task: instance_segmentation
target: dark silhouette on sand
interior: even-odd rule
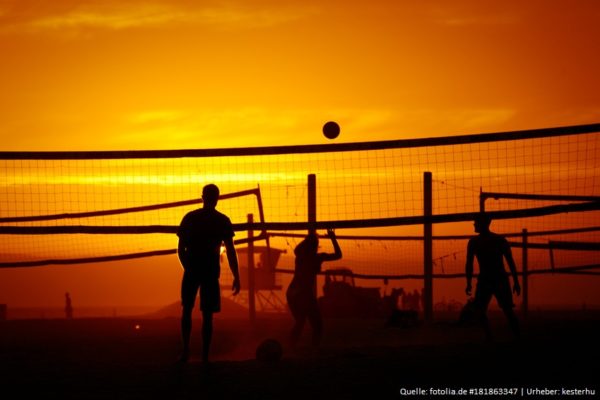
[[[399,301],[400,297],[405,298],[410,293],[406,293],[403,288],[396,288],[391,291],[390,296],[383,296],[384,313],[385,319],[386,317],[385,327],[399,327],[406,328],[416,326],[418,323],[418,314],[416,310],[401,308],[399,306]]]
[[[295,269],[293,278],[287,290],[286,295],[289,308],[295,320],[294,326],[291,333],[291,342],[294,346],[298,341],[307,318],[313,330],[312,341],[313,345],[318,346],[322,336],[323,324],[316,293],[316,278],[324,261],[334,261],[342,258],[342,253],[333,230],[328,228],[327,233],[332,242],[334,249],[334,253],[318,253],[319,241],[317,234],[309,234],[295,247]]]
[[[411,299],[410,304],[410,309],[417,312],[420,310],[421,302],[421,294],[418,289],[414,289]]]
[[[221,244],[225,245],[229,265],[234,277],[232,289],[234,296],[240,292],[240,282],[237,256],[233,241],[234,232],[230,218],[216,210],[219,194],[219,188],[212,183],[204,187],[202,192],[203,208],[189,212],[183,219],[178,230],[179,241],[178,248],[178,255],[184,270],[181,288],[182,311],[181,326],[183,345],[183,350],[180,361],[184,362],[188,360],[190,351],[189,346],[192,323],[192,312],[198,290],[200,291],[200,308],[203,316],[202,335],[203,342],[202,351],[202,361],[208,362],[213,328],[213,314],[220,311],[221,305],[219,280],[220,272],[220,254]]]
[[[476,256],[479,266],[479,272],[476,289],[472,305],[476,317],[482,323],[487,339],[491,341],[492,335],[486,313],[490,301],[493,295],[507,318],[512,331],[515,337],[519,337],[519,323],[513,309],[514,305],[509,280],[504,267],[504,257],[507,261],[513,280],[512,292],[519,295],[521,289],[519,283],[515,264],[509,244],[505,238],[489,230],[491,219],[486,214],[482,213],[475,218],[474,229],[479,234],[469,240],[467,249],[466,272],[466,278],[467,284],[465,292],[469,297],[472,291],[473,261]]]
[[[71,298],[69,292],[66,292],[65,295],[65,315],[67,319],[72,319],[73,317],[73,310]]]
[[[399,310],[399,301],[400,297],[404,295],[404,288],[393,288],[389,295],[385,295],[382,297],[383,309],[384,316],[387,317],[391,316],[393,312]]]
[[[423,300],[422,295],[422,289],[421,291],[414,289],[412,293],[408,291],[403,292],[402,297],[402,309],[416,311],[420,311],[422,304]]]

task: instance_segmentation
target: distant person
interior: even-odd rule
[[[403,293],[402,298],[402,309],[404,310],[408,310],[411,308],[410,306],[412,302],[412,294],[409,292],[407,291]]]
[[[179,239],[178,250],[178,255],[184,270],[181,288],[182,310],[181,326],[183,345],[183,350],[180,361],[185,363],[188,359],[190,351],[189,346],[192,324],[192,312],[198,290],[200,291],[200,308],[203,316],[202,335],[203,342],[202,351],[202,362],[208,362],[213,329],[213,314],[220,311],[221,305],[219,280],[220,274],[220,254],[221,244],[225,245],[228,262],[234,278],[232,289],[234,296],[240,292],[240,282],[237,256],[233,241],[234,232],[230,219],[215,209],[219,198],[219,188],[213,184],[204,186],[202,193],[203,208],[192,211],[185,215],[179,227],[178,234]]]
[[[318,236],[314,233],[308,235],[295,247],[295,268],[294,275],[286,293],[287,302],[295,321],[291,336],[292,345],[297,344],[307,318],[313,330],[312,345],[319,346],[323,329],[322,319],[318,304],[316,290],[316,279],[324,261],[334,261],[342,258],[342,253],[333,230],[328,228],[327,233],[334,247],[334,253],[318,253],[319,241]]]
[[[66,292],[65,295],[65,315],[67,319],[72,319],[73,317],[73,311],[72,302],[71,300],[70,293]]]
[[[420,309],[421,300],[421,296],[420,292],[416,289],[414,289],[411,299],[411,309],[418,312]]]
[[[513,309],[514,305],[509,280],[504,267],[504,257],[507,261],[513,280],[512,292],[519,295],[521,290],[518,280],[517,271],[510,247],[505,238],[490,231],[489,227],[491,220],[488,215],[481,213],[474,220],[474,230],[479,234],[469,240],[467,248],[466,273],[466,294],[470,297],[472,289],[471,283],[473,274],[473,260],[476,256],[479,267],[479,274],[473,304],[476,316],[482,322],[488,340],[493,339],[486,313],[490,301],[493,295],[507,318],[512,331],[515,337],[519,337],[519,323]]]

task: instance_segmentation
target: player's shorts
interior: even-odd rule
[[[200,291],[200,308],[202,311],[219,312],[221,308],[220,287],[218,278],[203,279],[195,274],[184,272],[181,287],[181,296],[182,306],[189,308],[193,308],[198,290]]]
[[[514,307],[512,296],[512,293],[509,281],[507,277],[498,277],[495,279],[478,279],[476,289],[474,303],[484,311],[486,310],[493,295],[495,297],[500,308],[505,309]]]

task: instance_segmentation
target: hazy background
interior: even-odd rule
[[[328,142],[319,131],[326,120],[338,120],[343,130],[336,142],[349,142],[439,136],[592,123],[600,121],[600,57],[594,49],[600,48],[600,4],[594,1],[459,1],[455,2],[379,1],[285,1],[205,1],[195,4],[184,1],[1,1],[0,6],[0,137],[3,151],[170,149],[286,145]],[[18,307],[63,306],[65,290],[72,293],[74,306],[160,306],[177,300],[181,270],[174,256],[133,261],[88,265],[46,267],[0,271],[0,302]],[[563,277],[552,279],[533,277],[530,299],[576,306],[599,303],[596,278]],[[462,295],[462,281],[454,281],[438,297]],[[578,282],[577,297],[563,290],[572,280]],[[418,289],[420,282],[411,281],[406,286]]]

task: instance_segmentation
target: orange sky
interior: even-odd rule
[[[441,136],[600,122],[600,55],[600,3],[594,0],[484,1],[313,1],[185,1],[45,0],[0,0],[0,150],[61,150],[158,149],[263,146],[327,142],[320,132],[323,122],[336,119],[343,127],[338,142]],[[37,293],[42,303],[61,305],[64,288],[92,275],[96,277],[94,288],[76,293],[74,300],[86,304],[143,304],[162,304],[177,298],[180,270],[163,269],[162,260],[134,262],[123,285],[115,284],[105,272],[119,269],[115,264],[78,267],[77,273],[68,267],[21,270],[9,289],[11,297],[0,301],[25,305],[38,304],[37,299],[21,297],[22,293]],[[169,284],[159,293],[151,276]],[[136,278],[142,269],[145,264],[145,281]],[[48,281],[60,282],[50,289]],[[127,282],[140,282],[134,289]]]
[[[322,122],[333,118],[343,125],[339,141],[356,141],[494,131],[598,122],[600,105],[600,57],[594,49],[600,48],[600,4],[595,1],[468,1],[448,2],[371,1],[367,3],[352,1],[238,1],[74,1],[1,0],[0,5],[0,136],[5,150],[66,150],[191,148],[317,143],[326,141],[320,133]]]

